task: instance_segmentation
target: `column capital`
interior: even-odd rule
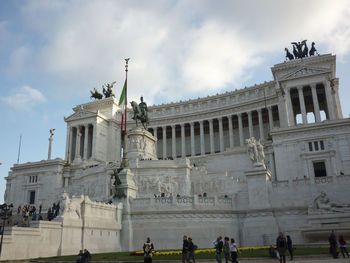
[[[191,127],[194,126],[194,122],[191,122],[189,123]]]
[[[308,85],[313,89],[316,89],[316,85],[318,85],[316,83],[312,83]]]
[[[250,116],[252,115],[252,111],[247,111],[247,115]]]
[[[179,125],[182,127],[184,127],[185,123],[180,123]]]
[[[172,129],[175,129],[176,125],[177,124],[173,124],[171,125]]]
[[[217,118],[219,122],[222,122],[223,118],[224,117],[219,117]]]
[[[204,120],[199,120],[198,123],[199,121],[200,125],[203,125]]]
[[[208,121],[210,124],[213,123],[213,119],[208,119]]]
[[[235,114],[240,118],[242,117],[242,113],[241,112],[239,113]]]

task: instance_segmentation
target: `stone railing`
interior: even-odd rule
[[[216,196],[204,197],[194,195],[196,196],[183,196],[175,197],[171,196],[167,197],[158,197],[140,198],[132,199],[131,203],[132,207],[137,209],[141,208],[152,207],[182,207],[180,206],[186,207],[190,206],[203,207],[209,206],[226,207],[232,207],[233,201],[231,197],[220,197]]]
[[[314,178],[315,183],[318,184],[323,184],[332,183],[333,181],[333,177],[330,177],[327,176],[323,177],[318,177]]]

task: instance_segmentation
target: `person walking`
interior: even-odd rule
[[[237,259],[238,257],[238,249],[236,245],[235,241],[232,237],[231,239],[231,242],[230,247],[231,257],[232,263],[238,263]]]
[[[229,239],[228,237],[224,237],[224,241],[223,248],[225,259],[225,263],[229,263],[228,262],[230,258],[230,248]]]
[[[344,239],[343,235],[340,235],[339,238],[339,244],[341,252],[344,258],[345,258],[345,253],[349,259],[349,254],[346,247],[346,241]]]
[[[154,248],[154,246],[150,239],[150,237],[147,237],[147,239],[143,246],[144,256],[144,263],[152,263],[152,255]]]
[[[216,241],[213,242],[215,246],[216,251],[215,252],[215,256],[218,263],[222,263],[221,255],[223,247],[223,243],[222,238],[220,235],[216,240]]]
[[[290,260],[293,260],[293,247],[291,238],[288,234],[286,237],[287,237],[287,248],[290,255]]]
[[[188,262],[188,258],[189,244],[188,240],[186,235],[184,235],[183,240],[182,258],[182,263],[184,263]]]
[[[280,263],[284,263],[286,262],[285,253],[286,255],[287,245],[287,241],[282,232],[280,232],[278,237],[276,241],[276,246],[279,253],[280,259]]]
[[[190,262],[192,258],[193,262],[194,263],[195,263],[195,259],[194,255],[196,247],[193,242],[191,237],[189,237],[188,240],[188,262]]]
[[[337,244],[336,237],[334,231],[333,229],[329,237],[330,251],[333,257],[334,258],[338,258]]]

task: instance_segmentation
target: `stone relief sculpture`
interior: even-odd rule
[[[348,204],[338,204],[331,202],[324,191],[320,191],[322,192],[316,197],[311,205],[310,204],[309,211],[314,212],[350,212],[350,205]]]
[[[265,164],[264,162],[265,156],[263,146],[260,141],[260,140],[257,141],[254,137],[250,137],[252,138],[246,139],[247,145],[247,151],[251,160],[253,163],[254,167],[258,167],[261,166],[265,168]]]

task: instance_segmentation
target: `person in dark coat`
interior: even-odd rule
[[[337,243],[336,237],[334,231],[335,230],[332,230],[331,235],[329,237],[330,251],[333,257],[334,258],[338,258]]]
[[[290,256],[290,260],[293,260],[293,248],[292,241],[289,235],[287,235],[287,248],[289,252]]]
[[[287,241],[282,232],[280,232],[278,237],[276,241],[276,246],[279,253],[280,259],[280,263],[285,263],[286,261],[285,256],[287,248]]]
[[[189,262],[188,259],[189,244],[186,234],[183,238],[183,242],[182,257],[182,263]]]
[[[214,240],[215,250],[216,248],[215,255],[216,259],[218,263],[222,263],[221,255],[223,248],[223,243],[222,238],[220,235],[215,242]]]
[[[196,247],[195,246],[193,242],[191,237],[189,237],[188,240],[188,253],[189,251],[188,258],[188,262],[190,263],[192,258],[193,262],[194,263],[195,263],[195,259],[194,255]]]

